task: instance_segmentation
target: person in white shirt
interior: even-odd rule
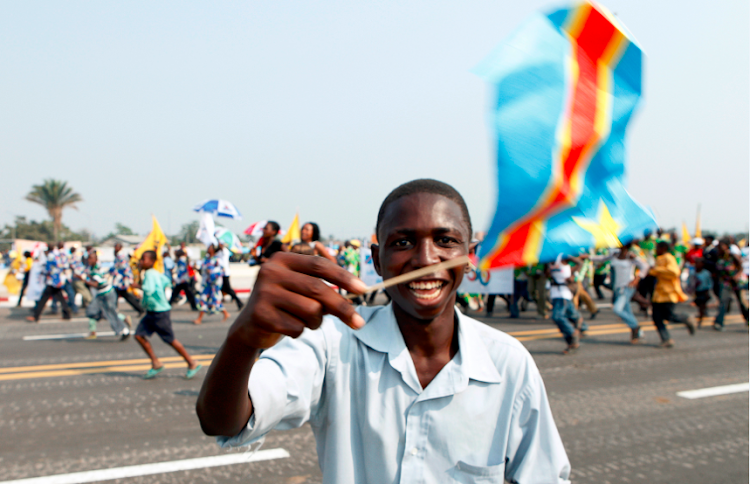
[[[444,270],[385,289],[393,300],[388,306],[355,308],[321,279],[360,295],[366,288],[360,279],[327,259],[280,252],[262,266],[249,302],[228,332],[227,338],[213,361],[198,398],[197,413],[204,433],[218,436],[222,446],[242,445],[259,439],[272,429],[293,429],[309,422],[315,435],[323,483],[429,483],[458,482],[569,483],[570,466],[551,414],[542,379],[529,353],[517,340],[455,311],[456,293],[467,267]],[[376,271],[385,279],[470,254],[472,228],[465,202],[454,188],[434,180],[414,180],[395,189],[382,203],[376,226],[379,244],[371,246]]]
[[[573,294],[568,285],[575,282],[572,276],[572,269],[568,263],[569,259],[559,256],[557,260],[548,266],[551,285],[550,296],[553,305],[552,318],[562,333],[568,346],[563,353],[568,354],[574,353],[579,347],[580,339],[583,323],[583,319],[573,303]]]
[[[631,302],[641,278],[645,277],[648,273],[649,265],[631,251],[632,242],[628,242],[614,254],[602,256],[590,256],[591,260],[595,262],[609,261],[611,266],[613,282],[612,286],[614,295],[613,312],[623,320],[631,330],[631,344],[638,344],[642,342],[643,333],[637,320],[632,311]],[[636,268],[639,273],[636,275]]]
[[[226,247],[222,245],[220,256],[220,263],[223,270],[223,276],[221,289],[222,295],[228,295],[236,302],[238,310],[242,310],[243,304],[231,286],[230,281],[230,250]]]

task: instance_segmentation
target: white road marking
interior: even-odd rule
[[[67,320],[63,319],[45,319],[41,318],[38,322],[40,324],[54,324],[65,323],[84,322],[88,322],[88,318],[72,318]]]
[[[679,392],[675,393],[681,397],[688,399],[695,399],[728,394],[744,392],[750,391],[750,383],[741,383],[737,384],[727,385]]]
[[[86,337],[89,333],[72,333],[70,334],[60,334],[38,335],[34,335],[24,336],[22,340],[26,341],[52,340],[67,339],[75,339],[82,338]],[[110,330],[106,332],[97,332],[97,337],[108,336],[113,336],[116,334]]]
[[[249,455],[242,453],[236,453],[207,457],[172,461],[89,471],[7,481],[1,481],[0,484],[75,484],[126,478],[221,466],[291,457],[289,453],[283,448],[261,450]]]

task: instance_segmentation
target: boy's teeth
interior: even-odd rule
[[[443,286],[443,282],[439,281],[433,281],[429,282],[412,282],[409,284],[409,288],[415,290],[429,290],[439,288]]]
[[[433,299],[439,296],[441,292],[440,290],[444,284],[442,281],[422,281],[418,282],[412,282],[408,284],[409,288],[417,298],[422,299]],[[416,291],[431,291],[428,293],[421,293]]]

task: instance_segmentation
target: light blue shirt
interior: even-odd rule
[[[221,446],[236,446],[253,442],[273,429],[294,429],[309,421],[316,437],[318,457],[324,483],[467,483],[514,482],[521,483],[569,483],[570,466],[550,410],[541,376],[529,352],[514,338],[459,313],[459,350],[455,356],[423,390],[390,306],[357,308],[368,325],[356,332],[335,318],[326,317],[319,330],[306,329],[298,339],[285,338],[263,354],[251,371],[248,390],[255,410],[243,432],[233,438],[218,437]]]
[[[165,275],[152,268],[145,271],[143,277],[143,281],[141,287],[143,294],[142,304],[145,309],[150,312],[162,312],[171,310],[171,306],[166,298],[165,289],[171,286],[169,279]]]

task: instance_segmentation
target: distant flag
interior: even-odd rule
[[[301,238],[300,229],[299,218],[299,214],[297,213],[294,218],[289,228],[286,233],[281,240],[282,243],[290,243]]]
[[[701,232],[701,208],[700,203],[698,206],[696,218],[696,222],[695,235],[696,238],[700,238],[702,237]]]
[[[231,251],[235,253],[243,253],[244,248],[238,236],[225,227],[215,227],[214,235],[217,240]]]
[[[490,121],[496,144],[498,192],[496,211],[484,243],[480,248],[481,269],[554,260],[560,253],[573,254],[590,247],[613,247],[643,235],[644,230],[657,228],[653,215],[631,198],[624,185],[625,159],[625,130],[641,94],[641,50],[624,26],[602,7],[587,2],[546,15],[536,15],[519,29],[475,70],[495,88]]]
[[[268,221],[267,220],[263,220],[254,223],[250,225],[246,230],[245,228],[244,234],[256,237],[262,236],[264,227],[265,227]]]
[[[152,250],[156,252],[157,260],[153,268],[160,272],[164,273],[163,260],[163,248],[167,242],[167,238],[163,232],[155,216],[152,215],[152,229],[144,241],[134,251],[132,260],[138,262],[145,251]]]
[[[683,245],[688,246],[690,245],[691,241],[692,240],[687,227],[686,223],[683,221],[682,226],[682,241]]]
[[[23,265],[25,260],[20,251],[11,250],[8,255],[12,259],[11,268],[7,273],[3,283],[6,287],[9,294],[14,295],[18,294],[22,285],[17,276],[20,275],[20,270]]]
[[[212,215],[208,212],[204,212],[201,218],[198,230],[195,237],[207,247],[213,245],[219,245],[215,235],[215,224]]]

